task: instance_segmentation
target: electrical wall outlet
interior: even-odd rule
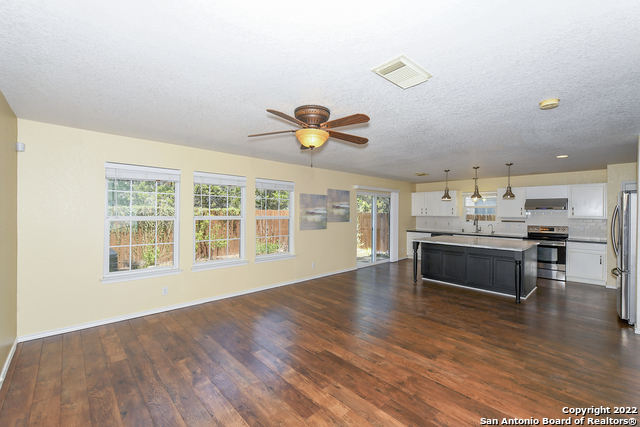
[[[312,269],[316,268],[315,267],[315,263],[312,263]]]
[[[162,291],[162,295],[164,296],[168,295],[168,287],[163,287]]]

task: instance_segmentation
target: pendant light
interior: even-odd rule
[[[473,202],[476,202],[482,198],[482,197],[479,192],[477,182],[477,169],[479,169],[479,167],[478,166],[474,166],[473,168],[475,171],[475,179],[474,177],[475,183],[475,190],[471,198]]]
[[[502,197],[504,198],[502,199],[514,199],[515,195],[512,191],[512,189],[510,183],[510,168],[513,163],[505,163],[508,167],[508,185],[505,193]]]
[[[448,172],[451,170],[445,170],[446,174],[446,181],[445,190],[444,194],[441,199],[443,201],[451,201],[451,196],[449,195],[448,180]]]

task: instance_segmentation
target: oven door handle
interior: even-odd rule
[[[548,240],[544,241],[540,241],[539,246],[540,247],[566,247],[566,242],[562,241],[551,241]]]

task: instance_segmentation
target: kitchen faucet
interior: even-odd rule
[[[478,233],[481,231],[481,227],[479,227],[479,223],[477,215],[473,217],[475,218],[474,219],[473,224],[475,227],[475,232]]]
[[[491,233],[489,234],[495,234],[494,228],[493,224],[489,224],[489,225],[491,228]]]

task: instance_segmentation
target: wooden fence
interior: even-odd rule
[[[358,249],[370,249],[371,245],[372,227],[372,214],[364,212],[357,212],[358,230]],[[390,249],[390,243],[389,239],[390,231],[389,226],[390,220],[389,213],[378,213],[376,217],[378,229],[377,234],[376,247],[378,252],[388,252]]]

